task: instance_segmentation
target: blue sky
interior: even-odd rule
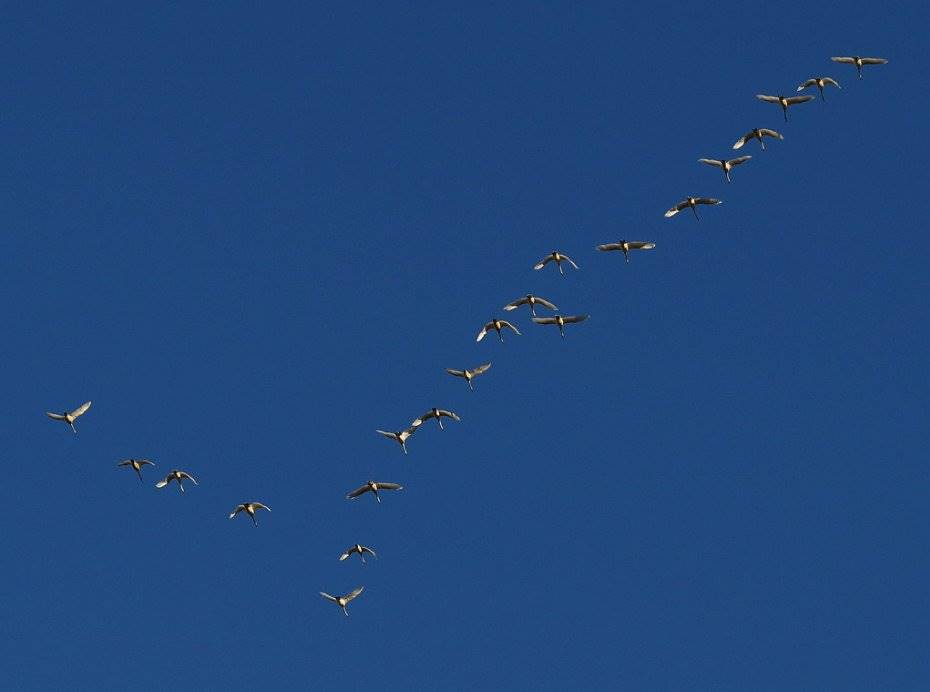
[[[345,10],[317,4],[143,9],[121,3],[5,8],[2,128],[3,413],[5,602],[0,664],[7,689],[228,689],[233,686],[410,689],[926,689],[928,682],[927,339],[926,137],[926,5],[847,2],[747,7],[744,3],[438,5],[357,3]],[[524,336],[473,342],[482,323],[527,291],[592,317],[563,338],[512,313]],[[734,172],[732,185],[696,159],[730,156],[733,140],[753,127],[773,127],[786,135]],[[804,78],[833,75],[843,88],[791,110],[789,123],[755,93],[791,93]],[[406,457],[374,428],[399,429],[434,404],[458,411],[463,422],[417,432]],[[402,482],[405,492],[348,503],[343,494],[370,478]],[[720,196],[723,206],[667,220],[662,212],[687,194]],[[658,243],[626,263],[593,247],[622,237]],[[889,58],[860,79],[828,57],[858,53]],[[201,483],[183,496],[153,484],[171,468],[188,469]],[[273,507],[258,526],[225,517],[236,504],[254,498]],[[94,400],[76,435],[42,415]],[[531,265],[554,248],[574,256],[581,270],[532,272]],[[317,592],[344,592],[366,586],[347,619]],[[443,372],[492,361],[473,391]],[[372,564],[336,560],[356,540],[379,550]],[[128,457],[152,458],[143,484],[115,462]]]

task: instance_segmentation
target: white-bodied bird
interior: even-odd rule
[[[551,253],[534,265],[533,270],[540,270],[547,264],[552,261],[555,261],[558,267],[560,274],[564,275],[564,271],[562,267],[562,262],[565,261],[569,263],[574,269],[578,270],[578,265],[568,256],[555,250]]]
[[[811,86],[817,86],[822,100],[825,101],[824,88],[825,85],[835,86],[837,88],[841,88],[839,84],[833,79],[829,77],[818,77],[806,80],[802,84],[798,86],[797,91],[799,92]]]
[[[196,485],[198,485],[197,481],[189,474],[187,472],[175,469],[169,472],[167,476],[162,480],[156,483],[156,488],[163,488],[173,481],[178,482],[179,492],[184,493],[183,480],[189,480]]]
[[[848,64],[852,64],[856,66],[857,72],[860,79],[862,78],[862,67],[865,65],[883,65],[888,63],[888,59],[880,58],[852,56],[850,57],[830,57],[833,62]]]
[[[743,156],[728,160],[724,159],[719,160],[703,158],[699,159],[699,162],[719,168],[723,170],[726,179],[728,183],[731,182],[730,171],[735,166],[740,165],[751,159],[752,157],[748,155]]]
[[[765,128],[755,128],[737,140],[732,148],[735,150],[742,148],[751,139],[759,140],[762,150],[765,150],[765,146],[764,137],[771,137],[781,140],[785,139],[781,134],[773,130]]]
[[[588,319],[589,315],[572,315],[568,316],[557,315],[550,317],[536,317],[532,318],[535,323],[542,325],[558,325],[561,336],[564,337],[564,325],[582,322]]]
[[[778,103],[782,108],[785,121],[788,122],[788,108],[793,105],[804,103],[814,99],[812,95],[794,96],[787,97],[782,95],[776,96],[758,94],[756,99],[771,103]]]
[[[532,316],[536,316],[535,307],[538,304],[549,309],[554,311],[558,309],[554,304],[547,300],[531,294],[527,294],[527,295],[508,304],[502,308],[507,311],[513,311],[522,305],[527,304],[530,306]]]
[[[51,419],[64,421],[68,423],[74,433],[77,433],[74,424],[75,420],[86,412],[90,408],[92,403],[91,401],[87,401],[77,408],[72,411],[59,414],[48,412],[45,413]]]
[[[376,432],[387,438],[392,439],[399,443],[405,454],[407,454],[406,441],[416,430],[416,426],[412,426],[404,430],[396,432],[376,430]]]
[[[696,206],[701,205],[718,205],[723,202],[717,199],[698,197],[687,197],[663,214],[667,218],[671,218],[686,208],[691,208],[696,218],[700,220],[696,210]]]
[[[128,459],[118,463],[117,467],[129,466],[136,472],[139,478],[140,482],[142,482],[141,470],[143,466],[148,465],[155,466],[154,462],[144,459]]]
[[[488,322],[486,323],[478,333],[476,338],[476,342],[480,342],[485,337],[489,331],[494,330],[497,332],[500,341],[503,342],[502,334],[501,332],[504,327],[508,328],[518,335],[520,335],[519,330],[509,322],[505,320],[501,320],[497,318],[493,318]]]
[[[432,408],[424,414],[416,419],[411,423],[411,427],[418,427],[431,418],[435,418],[438,422],[440,429],[443,429],[442,417],[447,417],[457,421],[461,420],[457,414],[451,411],[437,408]]]
[[[469,387],[473,392],[474,388],[472,382],[475,377],[487,371],[491,367],[491,363],[489,361],[488,363],[478,366],[473,369],[458,370],[449,368],[446,368],[446,372],[453,376],[465,378],[468,383]]]
[[[349,548],[339,557],[339,561],[343,561],[349,558],[354,553],[359,553],[362,563],[365,563],[365,552],[377,558],[376,552],[372,548],[359,544],[355,544]]]
[[[378,482],[370,480],[364,485],[350,492],[346,495],[346,499],[355,499],[367,492],[372,492],[380,504],[379,490],[403,490],[403,486],[396,483],[388,482]]]
[[[269,507],[260,502],[248,502],[237,505],[229,516],[229,520],[235,518],[239,513],[244,512],[251,518],[253,525],[257,526],[256,510],[261,509],[272,511]]]
[[[320,592],[320,595],[326,599],[335,603],[341,607],[346,616],[350,616],[347,610],[347,604],[363,593],[364,587],[359,587],[348,594],[340,596],[334,596],[324,592]]]
[[[629,252],[633,250],[650,250],[655,248],[655,243],[643,241],[631,241],[621,240],[620,242],[597,245],[597,249],[604,252],[615,251],[622,251],[624,255],[626,262],[629,262]]]

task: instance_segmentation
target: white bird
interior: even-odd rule
[[[528,293],[527,295],[506,305],[503,309],[507,311],[512,311],[516,309],[520,306],[526,304],[530,306],[532,316],[536,316],[535,309],[536,303],[553,311],[558,309],[554,304],[549,301],[537,296]]]
[[[411,427],[418,427],[431,418],[436,418],[438,422],[440,429],[443,429],[442,417],[449,417],[456,421],[461,421],[460,417],[455,413],[451,411],[437,408],[432,408],[424,414],[416,419],[411,423]]]
[[[740,165],[751,159],[752,157],[748,155],[729,160],[723,159],[719,160],[703,158],[699,159],[699,162],[716,167],[721,168],[725,174],[727,182],[731,182],[730,171],[734,166]]]
[[[503,342],[501,330],[505,327],[510,329],[518,335],[521,335],[518,329],[508,321],[495,318],[493,318],[484,325],[477,335],[476,342],[480,342],[487,334],[491,329],[495,330],[498,334],[500,342]]]
[[[346,495],[346,499],[355,499],[367,492],[372,492],[380,504],[381,502],[379,494],[379,490],[403,490],[403,486],[396,483],[386,482],[378,482],[370,480],[364,485],[350,492]]]
[[[687,197],[663,214],[667,218],[673,217],[685,208],[691,208],[694,213],[695,217],[700,220],[696,210],[696,205],[718,205],[723,202],[717,199],[697,197]]]
[[[359,587],[347,595],[339,596],[334,596],[324,592],[320,592],[320,595],[326,599],[335,603],[342,608],[346,616],[349,616],[346,606],[363,592],[364,587]]]
[[[831,57],[831,60],[838,63],[851,64],[855,65],[857,69],[858,77],[862,79],[862,67],[865,65],[883,65],[888,63],[888,59],[853,56],[851,57]]]
[[[582,322],[588,319],[589,315],[578,315],[566,316],[556,315],[551,317],[536,317],[532,318],[535,323],[542,325],[558,325],[561,336],[564,337],[564,325],[569,324]]]
[[[789,106],[807,102],[814,99],[812,95],[794,96],[789,97],[783,96],[774,96],[758,94],[757,99],[767,102],[779,104],[782,108],[785,121],[787,122],[788,118],[787,114]]]
[[[86,412],[90,408],[92,403],[91,401],[87,401],[77,408],[72,411],[59,414],[48,412],[45,414],[50,418],[56,420],[61,420],[67,422],[70,426],[73,432],[76,433],[74,425],[75,420]]]
[[[752,139],[757,139],[760,143],[763,150],[765,149],[764,137],[771,137],[783,140],[784,138],[781,134],[773,130],[765,128],[755,128],[736,141],[732,148],[735,150],[742,148],[746,143]]]
[[[577,270],[578,268],[577,264],[568,256],[557,251],[554,251],[534,265],[534,270],[541,270],[545,265],[551,261],[555,261],[559,269],[560,273],[564,276],[564,271],[561,262],[566,261]]]
[[[129,466],[136,472],[139,478],[140,482],[142,482],[141,470],[143,466],[148,465],[155,466],[154,462],[144,459],[128,459],[118,463],[117,467]]]
[[[270,512],[272,510],[269,507],[260,502],[246,502],[248,503],[238,504],[229,516],[229,519],[234,519],[240,512],[246,512],[252,520],[253,525],[257,526],[256,511],[258,509],[263,509]]]
[[[349,558],[354,553],[359,553],[362,563],[365,563],[365,558],[364,556],[366,552],[377,558],[376,552],[369,547],[359,544],[355,544],[349,548],[339,557],[339,561],[343,561]]]
[[[156,483],[156,488],[162,489],[172,481],[177,481],[180,493],[184,493],[183,480],[190,480],[196,485],[198,485],[197,481],[189,474],[187,472],[178,470],[172,470],[164,479]]]
[[[406,441],[416,430],[416,426],[412,426],[402,431],[395,432],[376,430],[376,432],[390,439],[392,439],[399,443],[405,454],[407,454]]]
[[[488,363],[478,366],[470,370],[459,370],[448,368],[446,368],[446,372],[453,376],[465,378],[471,390],[475,390],[472,383],[473,378],[487,371],[491,367],[491,363],[489,361]]]
[[[841,89],[840,84],[830,77],[818,77],[809,79],[803,82],[797,89],[798,92],[812,86],[817,86],[822,100],[825,101],[824,90],[824,85],[831,85]]]
[[[605,252],[622,250],[626,261],[629,262],[629,252],[633,250],[650,250],[655,248],[655,243],[642,241],[630,241],[622,240],[615,243],[602,244],[597,246],[597,250]]]

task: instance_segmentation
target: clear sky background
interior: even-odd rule
[[[111,1],[64,9],[57,3],[4,8],[0,281],[3,291],[3,625],[0,660],[4,688],[587,689],[928,689],[928,423],[927,51],[925,3],[696,3],[447,5],[352,3],[351,10],[304,3],[273,7],[234,3],[142,9]],[[473,341],[481,324],[528,291],[592,318],[560,336],[513,312],[524,336]],[[697,158],[730,156],[733,141],[752,127],[773,127],[786,135],[734,172],[732,185]],[[826,74],[843,86],[792,110],[789,123],[756,93],[792,93],[804,78]],[[374,428],[399,429],[433,405],[457,410],[463,422],[416,432],[407,457]],[[653,240],[658,248],[623,261],[593,248],[619,238]],[[405,492],[347,502],[343,495],[369,478],[404,483]],[[687,194],[719,196],[725,204],[668,220],[662,212]],[[531,265],[554,248],[574,256],[581,270],[532,272]],[[853,54],[886,56],[888,66],[866,68],[864,79],[828,57]],[[76,435],[43,414],[72,407],[94,400]],[[236,504],[254,498],[273,507],[258,525],[226,516]],[[174,467],[201,481],[183,496],[153,484]],[[358,541],[378,549],[379,561],[338,563],[341,550]],[[494,363],[472,391],[443,370]],[[347,618],[317,592],[341,593],[365,585]],[[115,463],[130,456],[154,459],[143,484]]]

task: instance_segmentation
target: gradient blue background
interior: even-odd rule
[[[112,1],[69,10],[55,4],[4,7],[0,280],[3,290],[3,625],[0,660],[4,688],[270,689],[928,689],[930,632],[927,445],[928,243],[926,228],[927,5],[850,2],[760,5],[713,3],[445,5],[354,3],[352,8],[236,4],[143,10]],[[563,339],[514,313],[525,336],[473,343],[480,324],[528,290],[593,317]],[[727,156],[736,137],[760,125],[786,134],[735,172],[733,185],[695,159]],[[783,116],[753,95],[788,92],[817,74],[833,75],[844,88]],[[373,429],[399,429],[433,404],[459,411],[463,423],[418,431],[407,458]],[[720,196],[725,205],[666,221],[662,212],[686,194]],[[402,482],[406,492],[348,503],[343,494],[369,478]],[[623,237],[658,243],[628,264],[593,247]],[[532,264],[555,247],[574,256],[580,272],[532,272]],[[831,64],[828,56],[857,53],[890,58],[857,81],[853,67]],[[43,415],[94,400],[76,435]],[[184,496],[152,485],[175,466],[201,481]],[[473,393],[442,370],[494,362]],[[257,528],[226,513],[249,498],[272,506]],[[375,547],[382,558],[366,566],[336,558],[356,540]],[[317,591],[343,592],[366,585],[347,619]],[[130,456],[153,458],[143,484],[115,462]]]

